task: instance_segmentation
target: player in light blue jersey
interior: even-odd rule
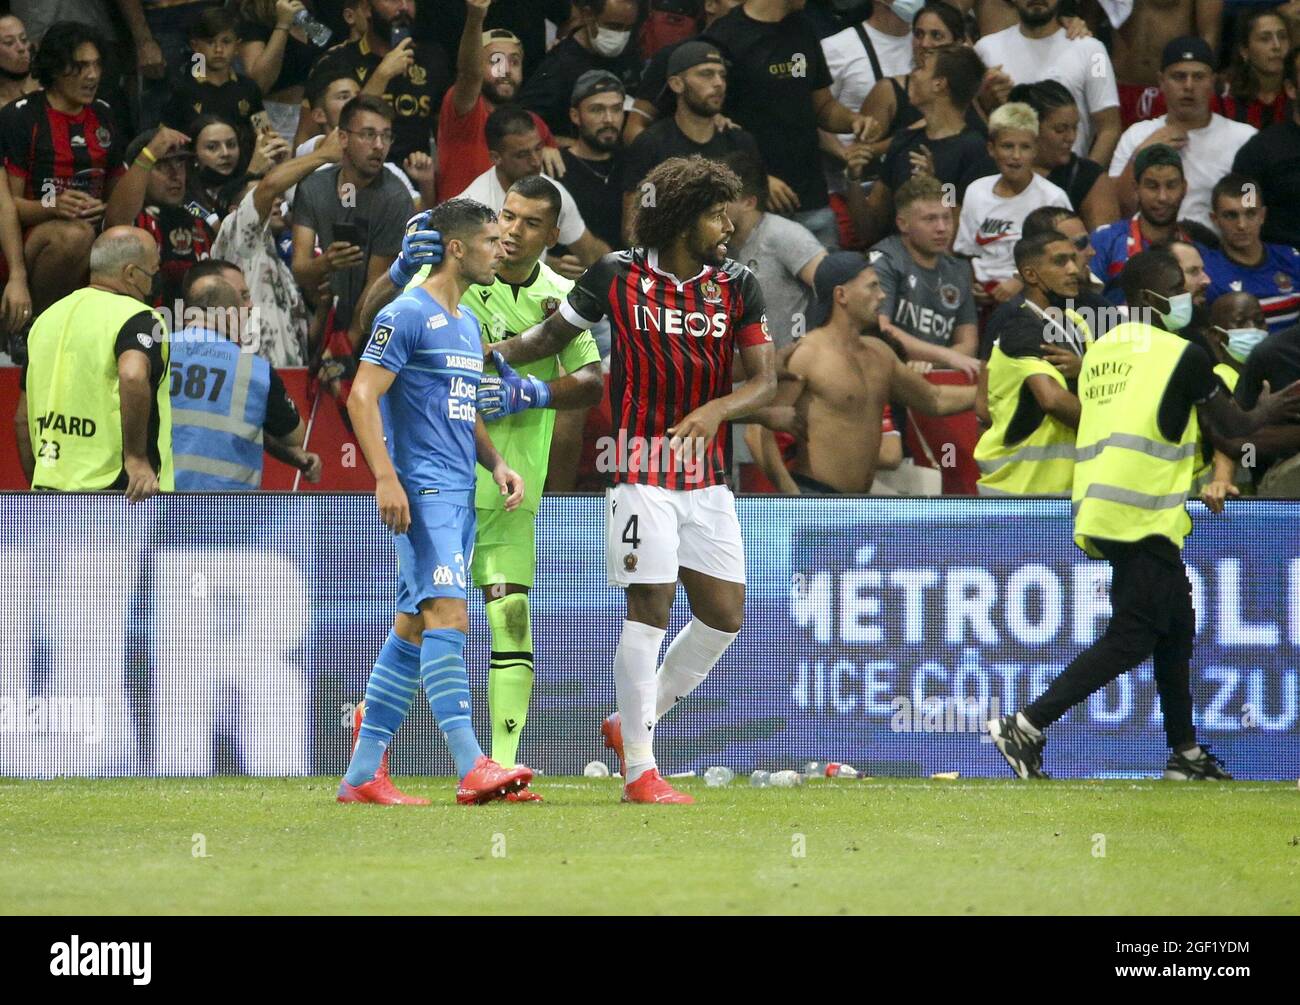
[[[469,805],[504,797],[529,783],[533,772],[522,766],[506,770],[483,754],[472,728],[470,695],[463,657],[467,620],[467,574],[475,533],[475,462],[490,470],[510,510],[523,500],[524,484],[493,446],[475,403],[483,366],[481,329],[473,314],[456,308],[469,285],[491,283],[504,256],[495,215],[485,205],[458,198],[431,210],[420,225],[440,233],[444,256],[425,282],[399,297],[378,314],[349,398],[348,409],[358,441],[376,480],[376,502],[383,522],[394,532],[400,570],[395,622],[369,679],[359,737],[337,798],[342,802],[427,805],[429,801],[403,795],[379,768],[389,743],[406,715],[417,684],[422,684],[461,777],[456,801]]]

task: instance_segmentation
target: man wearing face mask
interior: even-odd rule
[[[1080,410],[1072,491],[1075,542],[1089,557],[1107,560],[1112,567],[1111,603],[1113,614],[1104,633],[1026,708],[988,722],[991,738],[1019,778],[1043,778],[1044,731],[1092,694],[1151,656],[1170,754],[1163,773],[1166,780],[1231,780],[1228,770],[1195,736],[1189,669],[1197,620],[1180,548],[1193,526],[1184,504],[1192,489],[1199,419],[1215,437],[1246,436],[1260,427],[1300,417],[1300,385],[1272,395],[1265,387],[1254,410],[1244,413],[1222,389],[1205,352],[1178,335],[1192,314],[1192,299],[1177,261],[1166,249],[1153,249],[1131,257],[1120,276],[1132,319],[1092,342],[1079,375]]]
[[[1228,355],[1241,364],[1241,373],[1235,389],[1236,400],[1243,409],[1254,405],[1269,387],[1280,387],[1300,377],[1300,324],[1274,334],[1264,334],[1261,308],[1256,299],[1245,294],[1229,293],[1214,302],[1212,316],[1214,322],[1222,331],[1221,338],[1226,342]],[[1219,447],[1234,461],[1252,461],[1251,469],[1258,495],[1279,498],[1296,496],[1300,488],[1300,425],[1280,424],[1259,431],[1248,437],[1230,439]]]
[[[145,306],[156,298],[162,280],[158,248],[151,234],[138,228],[121,226],[107,229],[90,248],[90,283],[53,304],[36,319],[28,340],[29,361],[23,373],[16,425],[20,453],[34,489],[69,491],[125,490],[128,501],[135,502],[174,487],[171,410],[166,376],[169,359],[167,326],[159,315]]]
[[[639,78],[641,63],[631,38],[638,13],[636,0],[574,0],[573,7],[580,25],[569,37],[556,44],[547,54],[535,73],[525,81],[518,100],[522,106],[540,115],[550,129],[558,136],[575,137],[577,131],[569,116],[571,97],[579,77],[591,70],[604,70],[619,78],[627,92],[634,91]]]
[[[1070,491],[1073,479],[1075,434],[1081,407],[1076,392],[1079,369],[1092,334],[1085,318],[1072,308],[1080,289],[1079,264],[1071,241],[1053,230],[1018,240],[1014,250],[1016,267],[1024,283],[1024,300],[1016,315],[1004,326],[981,376],[977,393],[977,414],[989,424],[973,452],[982,474],[977,487],[981,496],[1064,495]]]
[[[1204,256],[1206,271],[1211,281],[1207,298],[1214,301],[1227,292],[1245,292],[1253,294],[1263,307],[1269,333],[1278,333],[1300,322],[1300,251],[1287,245],[1263,243],[1261,236],[1268,209],[1263,203],[1260,184],[1250,177],[1233,173],[1224,177],[1212,188],[1211,215],[1220,231],[1222,245],[1220,250],[1207,249]]]

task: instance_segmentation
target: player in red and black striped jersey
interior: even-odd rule
[[[651,748],[654,724],[669,708],[699,686],[737,636],[743,616],[745,585],[744,551],[733,499],[725,480],[729,422],[742,416],[759,417],[775,391],[774,356],[758,282],[749,270],[726,256],[734,228],[725,209],[740,193],[740,181],[726,165],[696,157],[664,160],[642,183],[650,205],[638,209],[633,225],[634,249],[606,256],[588,270],[556,312],[535,329],[493,346],[508,362],[528,362],[557,352],[581,331],[608,316],[612,327],[611,391],[617,436],[598,453],[616,472],[606,505],[606,566],[611,584],[626,588],[627,612],[614,663],[619,710],[601,730],[625,765],[624,801],[651,803],[692,802],[660,778]],[[678,580],[685,586],[693,617],[668,648],[658,674],[656,667]],[[748,380],[733,391],[731,362],[739,350]]]
[[[729,459],[727,423],[719,426],[702,459],[687,456],[685,464],[665,463],[665,451],[650,448],[667,443],[679,420],[732,390],[732,361],[736,347],[770,345],[757,278],[748,268],[730,259],[703,267],[693,278],[682,283],[661,265],[658,250],[637,248],[606,255],[586,271],[559,310],[576,327],[587,328],[608,316],[611,322],[611,403],[620,435],[615,445],[614,481],[652,485],[681,491],[724,483]]]
[[[110,107],[95,97],[103,75],[102,51],[91,31],[75,22],[59,22],[47,30],[33,64],[33,74],[44,88],[0,109],[0,150],[25,234],[24,255],[34,308],[37,312],[86,283],[90,247],[105,211],[105,202],[122,170],[122,138]]]

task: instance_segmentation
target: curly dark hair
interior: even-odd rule
[[[735,172],[725,164],[696,155],[667,159],[654,168],[640,184],[633,223],[633,243],[648,248],[666,249],[677,238],[691,231],[700,216],[717,203],[734,201],[740,197],[743,185]]]

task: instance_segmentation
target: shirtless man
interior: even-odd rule
[[[1136,121],[1155,117],[1164,113],[1163,101],[1156,107],[1161,94],[1158,84],[1161,55],[1166,44],[1178,37],[1200,35],[1217,55],[1219,50],[1222,22],[1223,0],[1135,0],[1131,15],[1114,33],[1110,52],[1118,83],[1122,127],[1126,129]]]
[[[862,338],[863,332],[876,331],[883,295],[877,275],[862,255],[850,251],[831,254],[817,268],[814,283],[817,296],[814,318],[822,322],[791,347],[772,407],[794,406],[799,424],[808,434],[799,441],[796,461],[790,474],[801,494],[864,494],[870,491],[879,462],[884,404],[892,400],[929,415],[954,414],[974,407],[975,386],[934,386],[905,364],[881,338]]]

